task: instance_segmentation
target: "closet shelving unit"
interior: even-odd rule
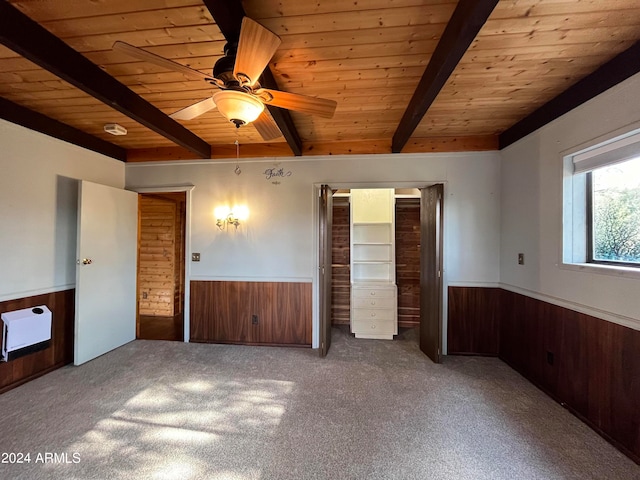
[[[351,330],[357,338],[392,339],[397,333],[397,289],[395,281],[395,197],[393,189],[352,189],[350,201],[351,209]]]

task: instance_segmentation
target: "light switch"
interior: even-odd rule
[[[519,253],[518,256],[518,264],[520,265],[524,265],[524,255],[523,253]]]
[[[192,253],[192,261],[195,262],[199,262],[200,260],[200,253]]]

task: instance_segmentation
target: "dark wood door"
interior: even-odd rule
[[[332,192],[330,187],[326,185],[321,186],[319,201],[319,241],[320,245],[319,254],[319,288],[320,322],[320,356],[325,357],[331,345],[331,302],[332,250]]]
[[[420,283],[420,349],[436,363],[441,363],[442,339],[442,302],[443,290],[442,281],[443,217],[443,184],[437,184],[421,190],[421,241],[420,262],[421,266]]]

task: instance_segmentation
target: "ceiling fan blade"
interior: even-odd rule
[[[258,132],[265,141],[270,141],[283,135],[275,123],[267,113],[264,110],[259,117],[252,123],[255,127]]]
[[[265,104],[300,112],[320,116],[326,118],[332,118],[338,103],[333,100],[326,99],[268,89],[263,88],[256,91]],[[259,95],[265,91],[268,95]]]
[[[170,115],[171,118],[178,120],[190,120],[199,116],[215,108],[216,106],[212,98],[210,97],[177,111]]]
[[[243,19],[241,28],[233,75],[244,83],[244,77],[246,77],[248,84],[252,86],[257,82],[260,76],[281,43],[281,39],[275,34],[258,23],[251,19],[245,16]]]
[[[120,41],[116,41],[112,46],[113,50],[117,50],[137,59],[149,62],[167,69],[173,70],[181,73],[190,78],[208,81],[210,81],[212,77],[175,62],[124,42]]]

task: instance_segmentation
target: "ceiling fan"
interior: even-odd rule
[[[279,137],[282,133],[263,109],[266,104],[303,113],[316,115],[326,118],[332,118],[337,105],[336,101],[262,88],[258,80],[282,41],[278,36],[255,21],[244,16],[238,42],[230,42],[225,45],[224,54],[214,65],[212,75],[208,75],[142,49],[120,41],[114,43],[113,48],[134,57],[181,73],[188,77],[205,80],[220,89],[211,96],[169,115],[174,119],[183,120],[191,120],[217,107],[221,114],[238,127],[252,123],[265,141]]]

